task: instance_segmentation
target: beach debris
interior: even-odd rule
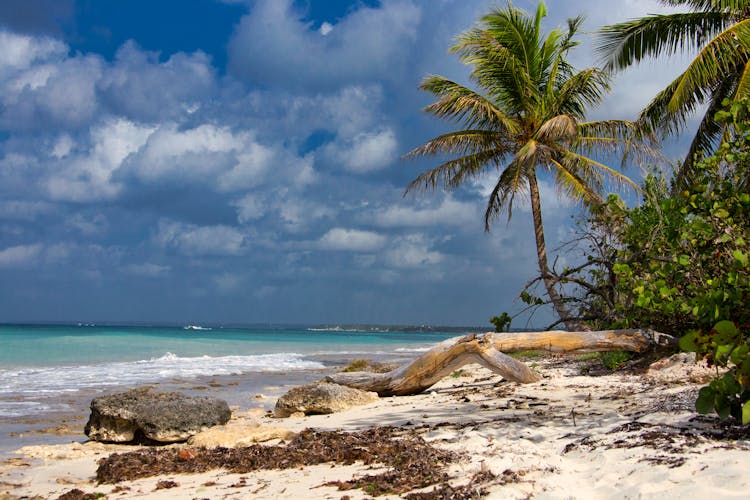
[[[339,465],[349,465],[358,462],[368,465],[378,464],[389,468],[381,474],[369,475],[348,481],[325,483],[343,490],[358,488],[370,495],[397,494],[444,483],[449,479],[443,467],[459,458],[456,453],[434,448],[415,433],[394,427],[377,427],[359,432],[321,431],[306,429],[286,445],[269,446],[259,445],[237,448],[202,449],[192,461],[179,460],[178,450],[171,448],[145,448],[134,452],[113,454],[99,461],[96,478],[99,483],[114,483],[161,475],[187,473],[199,473],[221,468],[239,474],[268,469],[282,470],[328,463]]]
[[[218,447],[229,447],[246,446],[255,443],[264,442],[276,439],[291,440],[297,435],[288,429],[281,427],[277,427],[265,426],[258,423],[230,422],[226,425],[213,427],[200,432],[196,434],[188,439],[188,444],[192,446],[197,446],[209,448]]]
[[[91,414],[84,430],[87,436],[92,440],[109,442],[129,442],[142,438],[162,443],[178,442],[185,441],[202,430],[218,425],[225,424],[231,418],[231,412],[227,403],[220,399],[208,397],[193,397],[174,392],[153,392],[147,389],[137,389],[126,392],[95,398],[91,401]]]
[[[275,417],[284,418],[301,411],[306,415],[335,413],[356,406],[367,404],[378,400],[378,395],[374,392],[365,391],[329,382],[320,382],[314,384],[293,388],[277,400],[274,411]]]
[[[504,353],[537,350],[553,352],[593,352],[618,350],[640,352],[656,346],[673,346],[677,341],[673,337],[647,329],[627,329],[581,332],[555,331],[472,334],[443,341],[410,363],[386,373],[354,372],[342,372],[328,375],[325,381],[363,390],[376,392],[381,396],[408,395],[421,393],[442,379],[468,364],[478,363],[509,380],[520,383],[532,383],[540,380],[540,376],[525,364]]]
[[[75,488],[59,496],[56,500],[96,500],[104,497],[104,495],[95,493],[86,493],[79,489]]]

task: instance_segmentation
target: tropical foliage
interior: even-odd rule
[[[652,174],[643,183],[643,204],[629,210],[614,196],[587,220],[590,227],[607,227],[610,233],[606,240],[594,239],[604,251],[591,253],[595,257],[563,276],[567,283],[579,285],[577,294],[566,297],[579,313],[590,314],[605,327],[649,327],[681,337],[682,350],[693,351],[713,364],[726,368],[726,373],[701,390],[696,407],[701,412],[715,411],[722,417],[732,415],[746,423],[750,422],[750,184],[750,112],[747,101],[726,102],[727,109],[713,117],[727,130],[726,139],[714,155],[696,164],[694,182],[691,189],[669,196],[670,186],[663,178]],[[586,234],[600,234],[593,229]]]
[[[554,30],[543,36],[541,24],[547,10],[540,3],[533,16],[509,4],[506,8],[494,10],[480,20],[477,26],[460,35],[452,49],[472,69],[471,78],[477,90],[440,76],[429,76],[420,84],[422,89],[436,96],[437,100],[426,108],[427,112],[459,124],[460,129],[437,137],[411,152],[408,156],[446,155],[452,158],[420,175],[406,191],[456,188],[469,180],[475,180],[494,170],[498,173],[485,210],[485,229],[505,210],[510,218],[516,200],[528,196],[533,217],[539,269],[548,295],[560,320],[569,328],[581,327],[573,319],[559,295],[548,262],[542,218],[538,175],[550,173],[562,193],[587,206],[596,206],[602,203],[601,191],[606,180],[633,184],[626,176],[596,159],[595,155],[600,153],[653,154],[648,143],[641,141],[635,124],[627,121],[585,121],[586,109],[598,103],[609,88],[608,74],[596,67],[577,71],[566,60],[569,51],[578,44],[573,40],[582,22],[581,18],[569,19],[566,30]]]
[[[665,134],[678,133],[685,128],[687,118],[695,111],[707,107],[682,166],[677,172],[675,189],[685,189],[696,173],[693,168],[695,161],[715,151],[726,129],[723,123],[713,119],[725,99],[735,102],[750,96],[750,0],[661,0],[662,5],[687,7],[688,12],[652,15],[602,28],[599,49],[605,60],[607,68],[617,70],[633,65],[645,58],[663,55],[670,56],[680,52],[698,52],[685,71],[656,96],[641,113],[640,119],[642,123]]]

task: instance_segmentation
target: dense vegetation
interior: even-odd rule
[[[642,204],[628,209],[618,196],[611,195],[605,204],[588,213],[573,246],[588,256],[582,264],[554,275],[565,288],[564,299],[580,318],[594,327],[650,327],[679,337],[682,350],[695,352],[710,363],[729,370],[701,391],[696,408],[705,413],[715,410],[720,416],[732,415],[746,423],[750,422],[750,229],[750,112],[747,101],[725,102],[727,108],[714,117],[728,130],[725,139],[714,155],[695,163],[691,188],[677,192],[664,176],[654,172],[642,184]],[[525,299],[533,305],[545,302],[526,293]]]
[[[666,5],[687,7],[690,12],[650,16],[602,28],[599,36],[606,69],[575,70],[566,60],[582,19],[569,19],[567,31],[552,31],[544,38],[540,26],[546,11],[541,3],[533,16],[511,5],[491,11],[477,26],[459,36],[453,49],[473,70],[471,76],[479,92],[438,76],[427,77],[420,87],[439,98],[426,111],[461,124],[461,130],[440,136],[411,152],[410,156],[457,155],[414,180],[407,190],[453,189],[495,167],[499,173],[485,212],[485,227],[505,209],[510,217],[515,197],[528,196],[531,205],[540,273],[520,295],[531,308],[551,304],[559,320],[569,328],[649,327],[681,337],[679,345],[727,371],[701,390],[696,409],[750,422],[750,109],[750,0],[663,0]],[[670,54],[687,49],[699,51],[689,67],[642,111],[638,122],[617,121],[585,122],[586,108],[598,103],[609,87],[609,70],[619,70],[650,56]],[[641,182],[642,204],[630,209],[618,196],[601,197],[604,177],[627,183],[629,179],[591,156],[602,151],[653,154],[651,133],[676,134],[683,130],[688,117],[703,105],[706,109],[687,154],[671,177],[656,169]],[[576,239],[562,248],[570,254],[580,250],[585,257],[580,265],[558,270],[548,263],[537,176],[549,172],[563,193],[582,203],[586,210]],[[505,313],[490,319],[498,332],[509,327],[511,317]],[[535,284],[543,284],[546,297],[533,295]]]

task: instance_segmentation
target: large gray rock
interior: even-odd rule
[[[173,392],[168,393],[152,392],[145,390],[133,390],[128,392],[95,398],[91,401],[91,414],[84,430],[89,438],[96,441],[117,442],[131,442],[140,434],[149,439],[160,442],[176,442],[185,441],[193,435],[212,426],[225,424],[231,418],[231,412],[226,402],[217,398],[203,397],[192,397]]]
[[[328,414],[340,411],[356,406],[367,404],[378,400],[378,393],[365,391],[327,382],[323,382],[294,388],[277,400],[274,412],[275,417],[287,417],[295,413],[301,412],[307,415],[316,414]]]

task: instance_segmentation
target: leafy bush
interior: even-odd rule
[[[750,227],[750,197],[748,193],[750,164],[750,133],[748,103],[740,103],[717,115],[717,119],[729,124],[730,133],[715,155],[696,165],[696,180],[691,188],[676,196],[661,197],[666,191],[661,180],[652,176],[644,184],[644,205],[626,212],[627,222],[620,229],[621,247],[614,269],[618,276],[617,286],[622,293],[630,294],[630,300],[618,304],[620,319],[624,326],[651,326],[668,333],[684,334],[679,344],[683,350],[695,352],[710,363],[727,368],[727,373],[702,389],[696,407],[702,414],[714,411],[723,418],[731,415],[745,423],[750,423]]]

